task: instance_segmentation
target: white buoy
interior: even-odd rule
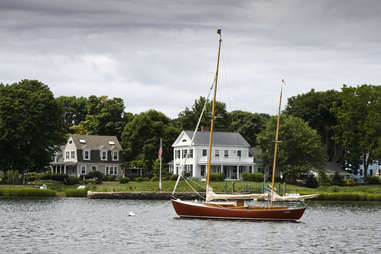
[[[135,216],[136,214],[134,212],[130,211],[128,215],[129,216]]]

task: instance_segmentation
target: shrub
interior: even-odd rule
[[[79,183],[80,181],[80,179],[74,176],[69,176],[65,179],[64,184],[69,185],[74,185]]]
[[[250,181],[259,182],[263,181],[264,177],[263,173],[259,172],[253,173],[244,172],[242,175],[242,179],[245,181]]]
[[[66,190],[65,191],[65,195],[68,197],[86,197],[87,195],[87,189],[68,189]]]
[[[6,170],[5,177],[5,182],[9,184],[18,184],[20,181],[19,174],[18,170],[8,170],[7,172]]]
[[[33,182],[40,179],[40,175],[35,172],[31,172],[25,175],[25,181],[28,182]]]
[[[143,180],[145,181],[149,181],[151,179],[148,177],[144,177]]]
[[[115,180],[115,176],[109,175],[105,175],[103,178],[104,181],[114,181]]]
[[[321,171],[320,173],[319,171],[319,175],[318,179],[319,185],[326,186],[327,186],[331,185],[331,181],[327,174],[323,171]]]
[[[88,173],[85,177],[86,179],[90,179],[95,178],[99,181],[99,180],[102,181],[104,177],[104,174],[102,172],[98,171],[92,171]]]
[[[154,176],[149,180],[154,181],[159,181],[159,177],[158,176]]]
[[[305,186],[311,188],[318,188],[319,186],[319,184],[317,180],[314,175],[308,175],[306,181]]]
[[[170,180],[175,181],[173,180],[177,180],[178,176],[177,174],[173,174],[170,176]]]
[[[40,177],[41,180],[47,180],[51,179],[51,175],[53,175],[49,172],[46,173],[40,175]]]
[[[335,172],[335,173],[332,178],[332,184],[335,185],[340,186],[344,184],[344,182],[342,176],[340,176],[338,172]]]
[[[0,191],[0,196],[22,197],[49,197],[56,196],[56,192],[52,190],[45,190],[33,188],[1,188]]]
[[[127,184],[130,180],[130,178],[128,177],[123,177],[119,179],[121,185],[122,184]]]
[[[210,176],[210,181],[224,181],[225,177],[224,173],[211,173]]]
[[[137,182],[143,182],[144,180],[144,178],[142,177],[136,177],[135,180]]]
[[[49,179],[62,182],[66,182],[65,181],[69,176],[66,174],[50,174],[50,178]]]
[[[365,180],[365,184],[370,185],[372,185],[381,184],[381,179],[379,177],[375,176],[367,176]]]

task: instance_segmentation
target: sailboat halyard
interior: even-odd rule
[[[222,40],[221,35],[221,29],[216,30],[219,35],[219,42],[217,62],[216,72],[215,76],[213,89],[214,89],[212,105],[212,114],[210,130],[208,162],[206,182],[206,201],[202,203],[188,201],[184,201],[177,199],[172,199],[172,204],[176,212],[180,217],[201,218],[226,219],[238,219],[261,220],[289,220],[294,221],[300,219],[306,208],[289,208],[285,206],[273,206],[273,201],[277,199],[282,198],[274,192],[274,186],[278,137],[279,129],[280,109],[281,99],[279,104],[277,124],[275,148],[273,167],[272,184],[272,188],[270,196],[271,202],[270,206],[251,206],[237,205],[237,202],[212,202],[212,200],[219,199],[243,199],[263,197],[268,196],[268,194],[253,194],[233,195],[215,194],[210,185],[211,159],[213,139],[216,93],[217,89],[220,54]],[[281,91],[281,96],[282,98],[282,89]]]

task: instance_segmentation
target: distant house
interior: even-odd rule
[[[254,159],[250,151],[250,146],[246,140],[238,133],[230,132],[214,132],[213,139],[213,145],[211,157],[211,172],[225,173],[225,179],[241,179],[244,172],[254,172]],[[190,143],[194,132],[192,131],[182,131],[173,144],[173,161],[169,165],[170,173],[179,174],[181,167],[184,167],[185,172],[194,177],[205,178],[206,176],[208,157],[209,131],[198,131],[193,142]],[[190,145],[189,156],[187,156],[189,145]]]
[[[369,164],[368,166],[367,173],[368,176],[376,176],[381,177],[381,160],[372,160]],[[354,178],[359,180],[364,178],[364,164],[363,162],[360,164],[360,168],[357,170],[357,174],[353,174],[353,176]]]
[[[123,174],[121,167],[123,161],[122,154],[122,148],[115,136],[80,135],[70,135],[65,145],[61,147],[59,151],[55,154],[54,159],[50,164],[52,173],[66,173],[66,174],[79,177],[79,176],[84,175],[92,171],[98,171],[104,174],[119,177]]]

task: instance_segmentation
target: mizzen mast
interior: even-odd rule
[[[206,186],[206,190],[208,193],[209,189],[210,176],[211,166],[211,155],[212,151],[213,135],[213,130],[215,111],[215,103],[217,87],[218,79],[219,66],[220,58],[220,52],[222,40],[221,35],[221,29],[217,29],[217,33],[219,36],[219,43],[217,61],[216,71],[214,83],[214,92],[212,104],[212,111],[210,133],[209,144],[208,163],[207,173]]]

